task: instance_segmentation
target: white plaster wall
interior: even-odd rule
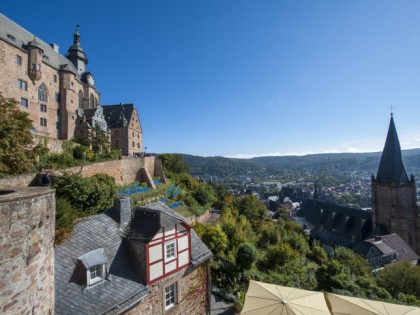
[[[179,262],[179,266],[182,266],[188,263],[189,263],[189,250],[185,251],[179,254],[178,257]]]
[[[163,264],[164,263],[160,262],[155,264],[149,267],[150,274],[150,279],[151,281],[163,275]]]
[[[178,251],[181,251],[188,248],[189,247],[188,236],[187,234],[186,236],[184,236],[178,239]]]
[[[162,248],[161,244],[158,245],[149,247],[149,262],[152,263],[163,258],[162,252]]]

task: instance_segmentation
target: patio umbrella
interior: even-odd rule
[[[259,282],[251,280],[245,299],[245,303],[241,314],[245,314],[249,315],[253,314],[257,315],[272,314],[288,315],[297,314],[308,314],[315,315],[330,314],[329,310],[322,292],[317,292],[281,286]]]
[[[354,314],[367,315],[375,314],[394,315],[401,315],[405,314],[410,315],[420,315],[420,308],[413,306],[408,306],[388,303],[352,297],[345,296],[329,293],[325,293],[325,298],[329,307],[331,314],[336,315]]]

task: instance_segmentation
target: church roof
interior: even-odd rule
[[[391,118],[387,136],[384,148],[380,162],[376,178],[378,182],[385,183],[395,183],[399,184],[404,183],[408,183],[409,179],[403,162],[401,153],[401,149],[392,114]]]

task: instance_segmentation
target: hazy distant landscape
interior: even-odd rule
[[[248,159],[240,159],[220,157],[204,157],[182,154],[184,161],[188,164],[191,175],[196,176],[216,176],[220,179],[225,181],[236,180],[240,176],[246,176],[255,181],[264,180],[277,180],[286,182],[295,180],[316,181],[325,186],[344,184],[356,179],[360,180],[369,179],[372,173],[376,175],[377,170],[382,152],[374,152],[372,153],[353,153],[319,154],[300,156],[292,156],[260,157]],[[420,149],[402,150],[403,158],[408,174],[414,174],[415,178],[420,178]]]

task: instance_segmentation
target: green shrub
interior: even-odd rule
[[[236,263],[239,268],[243,270],[247,270],[251,269],[253,264],[256,260],[257,256],[257,252],[256,248],[253,244],[249,243],[243,243],[239,245],[236,257]]]
[[[56,228],[71,228],[73,225],[78,216],[76,211],[73,208],[70,202],[66,199],[59,197],[56,200]]]
[[[73,154],[74,158],[82,160],[86,157],[86,159],[88,158],[87,155],[90,150],[89,147],[82,145],[78,146],[73,149]]]

